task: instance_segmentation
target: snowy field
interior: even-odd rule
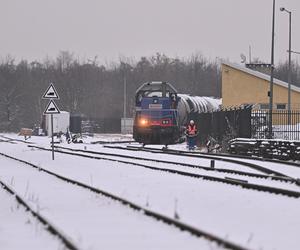
[[[26,143],[14,141],[14,144],[0,141],[0,152],[32,163],[44,169],[106,191],[146,208],[172,218],[177,214],[180,221],[250,249],[276,250],[283,249],[299,249],[300,241],[298,230],[300,226],[300,199],[242,188],[237,186],[151,170],[123,163],[106,160],[91,159],[58,153],[55,154],[55,161],[52,161],[50,152],[31,148]],[[0,156],[0,180],[11,186],[36,210],[49,220],[82,249],[222,249],[216,244],[188,233],[144,215],[110,199],[65,182],[22,163]],[[16,202],[4,189],[0,189],[0,249],[18,249],[20,243],[13,241],[16,237],[20,238],[27,249],[62,249],[61,242],[51,235],[27,212],[20,206]],[[155,157],[162,160],[209,166],[209,160],[170,155],[120,150],[105,147],[101,144],[90,144],[96,141],[127,141],[133,139],[129,136],[113,135],[99,135],[95,138],[85,138],[83,144],[68,144],[63,142],[59,145],[79,149],[120,154],[113,159],[119,159],[123,155],[131,155],[150,159]],[[223,177],[224,173],[208,173],[200,169],[187,169],[177,165],[156,163],[139,160],[131,160],[137,163]],[[261,165],[295,177],[300,177],[300,168],[283,166],[279,164],[256,162]],[[298,186],[282,182],[253,178],[247,178],[253,183],[268,185],[296,191],[300,191]],[[50,147],[50,137],[33,137],[27,141],[39,146]],[[256,170],[224,162],[219,168],[234,169],[256,173]],[[13,134],[2,135],[22,140],[24,139]],[[184,149],[185,145],[176,145],[172,148]],[[41,247],[44,243],[47,247]]]

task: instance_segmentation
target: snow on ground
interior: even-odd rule
[[[165,224],[103,196],[96,194],[84,189],[62,181],[45,173],[36,170],[21,163],[17,163],[13,160],[1,157],[1,163],[0,174],[1,178],[7,182],[13,180],[14,189],[26,199],[41,214],[49,220],[72,239],[81,249],[120,249],[124,250],[141,249],[194,249],[198,248],[203,249],[220,249],[215,244],[201,238],[193,236],[174,227]]]
[[[42,224],[28,212],[26,211],[24,207],[17,202],[14,197],[0,186],[0,249],[3,250],[38,249],[49,250],[58,249],[62,249],[64,248],[62,244],[59,239],[55,237],[45,230],[44,225]],[[1,159],[1,165],[0,169],[2,170],[3,164]]]
[[[132,141],[133,139],[131,134],[127,134],[121,135],[123,134],[96,134],[92,137],[87,136],[83,138],[86,143],[90,142],[94,142],[94,143],[99,141],[104,142],[117,142],[128,141]]]
[[[55,154],[56,160],[52,162],[50,152],[30,149],[26,144],[21,143],[17,144],[0,143],[0,151],[32,162],[50,170],[69,177],[105,190],[130,200],[141,205],[169,216],[174,216],[175,206],[181,220],[199,228],[253,249],[298,249],[300,242],[298,235],[298,229],[300,225],[300,219],[298,215],[300,208],[300,199],[293,198],[252,190],[243,189],[239,187],[215,182],[186,177],[134,167],[128,164],[115,163],[104,160],[95,160],[59,154]],[[43,145],[49,145],[49,138],[44,138]],[[138,156],[144,152],[133,152]],[[14,171],[11,175],[18,175]],[[192,249],[187,246],[183,249]]]

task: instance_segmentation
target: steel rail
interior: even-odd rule
[[[227,154],[221,153],[223,154],[212,153],[192,152],[181,151],[177,150],[167,149],[167,151],[173,152],[179,152],[193,154],[197,155],[210,156],[224,157],[231,158],[239,158],[252,160],[256,160],[266,162],[280,163],[296,167],[300,167],[300,164],[293,162],[289,162],[280,160],[264,158],[253,156],[255,157],[250,157],[242,155],[237,155]],[[102,145],[109,144],[117,144],[130,143],[135,141],[121,141],[115,142],[117,141],[109,142],[101,141],[97,141],[95,142],[91,142],[91,144],[104,144]],[[11,138],[6,136],[0,135],[3,138],[7,139],[11,141],[15,141],[24,143],[29,144],[36,144],[32,142],[23,141],[25,140]],[[144,149],[151,150],[158,150],[160,149],[156,149],[146,148]],[[137,148],[137,149],[140,147],[128,146],[128,147]]]
[[[256,155],[250,156],[234,154],[218,153],[213,153],[195,152],[192,151],[190,152],[179,150],[167,149],[167,151],[173,151],[186,153],[198,155],[202,155],[215,156],[231,158],[239,158],[243,159],[256,160],[266,162],[278,163],[286,165],[288,165],[296,167],[300,167],[300,164],[295,162],[291,162],[282,160],[273,159],[260,157],[254,156]],[[131,147],[135,147],[133,146],[128,146]],[[145,148],[150,149],[152,148],[147,148],[147,147]]]
[[[10,187],[2,181],[0,179],[0,185],[12,195],[14,196],[18,203],[22,205],[28,211],[39,221],[44,225],[45,225],[45,229],[53,235],[60,239],[62,242],[68,249],[73,250],[79,250],[80,248],[73,243],[70,239],[61,232],[53,225],[50,222],[37,212],[33,210],[27,202]]]
[[[300,192],[273,187],[256,184],[242,182],[229,179],[212,176],[207,175],[203,175],[171,169],[154,167],[143,164],[128,161],[120,160],[109,158],[94,156],[83,154],[63,151],[59,150],[54,151],[58,153],[70,155],[87,158],[101,160],[105,160],[115,162],[123,163],[152,170],[157,171],[167,172],[173,174],[189,177],[197,178],[205,180],[214,181],[232,185],[240,186],[247,189],[252,189],[258,191],[263,191],[271,193],[280,194],[288,197],[299,198],[300,196]],[[51,149],[35,146],[30,146],[29,147],[47,151],[51,151]]]
[[[291,178],[291,177],[281,173],[277,171],[271,170],[269,169],[256,164],[251,163],[238,160],[225,158],[214,156],[209,155],[190,154],[189,152],[177,150],[173,150],[165,149],[166,150],[156,149],[146,148],[127,146],[127,148],[133,148],[133,150],[139,150],[147,152],[156,153],[161,153],[165,154],[178,155],[190,157],[201,158],[215,160],[233,163],[246,166],[266,174],[272,174],[276,176],[286,177],[287,178]],[[107,146],[105,147],[124,149],[124,147],[113,147]]]
[[[132,140],[128,140],[126,141],[95,141],[90,143],[93,144],[118,144],[129,143],[136,142]]]
[[[221,154],[213,153],[193,152],[188,152],[184,151],[174,150],[176,152],[183,152],[191,154],[200,155],[217,156],[221,157],[234,158],[239,158],[252,160],[256,160],[266,162],[281,163],[285,165],[288,165],[296,167],[300,167],[300,164],[295,162],[290,162],[282,160],[273,159],[265,158],[254,156],[249,156],[232,154],[219,153]],[[115,141],[111,142],[99,141],[94,141],[96,142],[91,142],[91,144],[119,144],[135,142],[136,141]],[[27,142],[23,140],[10,138],[6,136],[0,135],[2,137],[8,139],[12,141],[17,141],[29,144],[36,144],[32,142]],[[138,150],[139,147],[130,146],[128,147],[137,148]],[[172,149],[168,149],[169,151],[173,151]],[[150,149],[152,148],[148,148],[146,149]]]
[[[219,153],[221,154],[213,153],[203,153],[201,152],[197,154],[203,155],[202,154],[206,155],[210,155],[223,157],[232,158],[239,158],[244,159],[255,160],[264,162],[268,162],[275,163],[292,166],[295,167],[300,167],[300,164],[295,162],[291,162],[282,160],[272,159],[259,157],[254,155],[250,157],[250,156],[241,155],[235,154],[231,154]]]
[[[17,144],[17,143],[10,140],[6,140],[0,139],[0,142],[4,142],[13,144]]]
[[[34,144],[36,143],[25,141],[20,139],[16,139],[1,135],[0,136],[1,137],[10,141],[15,141],[24,143],[29,144]]]
[[[205,238],[207,240],[215,242],[221,246],[229,249],[238,250],[248,250],[248,249],[235,243],[231,242],[227,240],[189,225],[180,221],[158,213],[142,207],[130,201],[108,192],[88,185],[83,183],[66,177],[50,171],[29,162],[7,155],[3,153],[0,153],[3,156],[30,166],[38,170],[46,173],[59,179],[75,185],[112,199],[119,202],[124,205],[130,207],[131,209],[139,211],[150,217],[154,218],[165,223],[169,225],[173,225],[181,230],[186,231],[196,236]]]
[[[284,177],[269,175],[260,174],[248,172],[229,169],[218,168],[214,168],[197,165],[192,164],[184,163],[169,161],[164,160],[152,159],[141,157],[126,155],[122,155],[113,153],[109,153],[96,151],[86,150],[76,149],[65,147],[59,146],[55,146],[55,148],[59,149],[63,149],[75,152],[79,152],[93,154],[100,155],[111,156],[130,159],[146,161],[162,163],[169,164],[177,165],[191,168],[195,168],[204,170],[209,171],[224,173],[235,174],[239,175],[252,177],[266,179],[270,179],[276,181],[281,181],[293,183],[297,183],[298,182],[294,179]]]

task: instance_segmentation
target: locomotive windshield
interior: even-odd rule
[[[145,98],[150,98],[154,97],[163,98],[169,98],[174,99],[177,95],[177,91],[171,84],[164,82],[149,82],[151,83],[146,83],[141,86],[136,92],[136,105],[140,105],[142,99]]]
[[[154,90],[148,91],[150,90],[144,91],[142,90],[138,92],[136,97],[140,100],[144,97],[171,97],[169,96],[173,94],[168,91],[165,94],[165,96],[163,96],[163,92],[160,90]]]

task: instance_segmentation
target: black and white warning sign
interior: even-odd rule
[[[44,112],[44,114],[59,114],[60,112],[59,108],[57,106],[53,100],[50,100],[50,101],[47,106]]]
[[[42,98],[45,99],[59,99],[59,96],[53,84],[54,83],[50,83],[50,84],[46,91],[43,95]]]

